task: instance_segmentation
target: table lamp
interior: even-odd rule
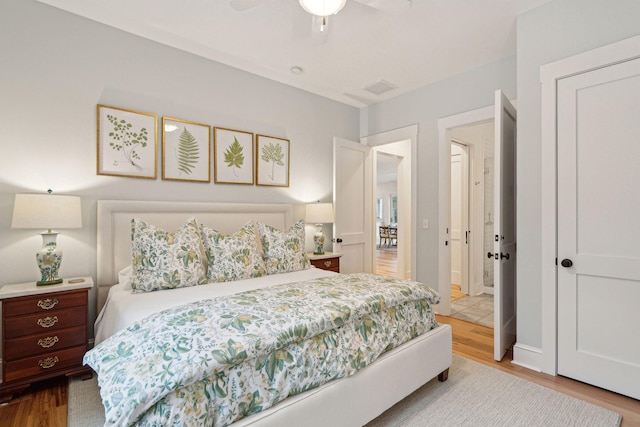
[[[305,221],[308,223],[316,223],[316,231],[313,237],[314,245],[315,249],[313,254],[320,255],[324,254],[324,247],[325,237],[323,233],[323,223],[333,223],[333,208],[332,203],[315,203],[311,204],[306,204],[306,210]]]
[[[57,247],[56,241],[58,233],[52,229],[57,228],[82,228],[81,198],[77,196],[55,195],[49,190],[48,194],[16,194],[12,222],[12,228],[24,228],[45,229],[49,231],[42,232],[43,246],[36,254],[36,260],[41,272],[41,280],[36,282],[38,286],[58,284],[64,280],[59,277],[59,270],[62,259],[62,250]]]

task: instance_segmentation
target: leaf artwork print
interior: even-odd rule
[[[284,162],[282,161],[285,155],[282,150],[282,146],[278,144],[270,143],[265,145],[262,149],[262,159],[266,162],[272,162],[272,167],[271,174],[268,175],[271,180],[275,180],[275,165],[284,166]]]
[[[196,167],[199,159],[199,149],[197,140],[185,127],[179,138],[177,152],[176,154],[178,163],[178,171],[187,175],[191,175],[192,169]]]
[[[241,169],[243,165],[244,159],[243,148],[240,144],[234,135],[234,141],[227,149],[224,153],[225,157],[224,161],[228,166],[233,168],[234,175],[237,176],[236,169]]]
[[[137,133],[133,128],[132,124],[123,119],[119,119],[113,115],[107,115],[107,119],[113,126],[113,130],[108,135],[111,139],[109,146],[114,150],[122,153],[128,163],[140,170],[143,168],[135,161],[141,160],[136,148],[143,148],[147,146],[148,136],[148,132],[146,128],[141,128]]]

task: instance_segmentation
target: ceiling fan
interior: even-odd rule
[[[299,0],[300,6],[307,12],[312,15],[313,33],[319,32],[320,38],[316,33],[314,38],[323,42],[326,41],[327,28],[328,22],[328,16],[337,14],[345,5],[348,0]],[[408,9],[411,5],[412,0],[353,0],[361,4],[387,13],[398,14],[402,13]],[[264,0],[230,0],[230,5],[235,9],[239,11],[247,10],[255,7],[266,1]]]

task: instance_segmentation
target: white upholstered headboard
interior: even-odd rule
[[[225,233],[231,233],[237,230],[250,220],[258,221],[282,229],[289,227],[293,221],[293,206],[289,204],[255,204],[188,202],[135,201],[126,200],[100,200],[97,205],[97,282],[98,286],[97,313],[101,310],[106,300],[109,288],[117,283],[119,271],[131,263],[131,219],[135,217],[142,218],[147,222],[168,231],[174,231],[183,224],[187,218],[194,216],[198,222]]]

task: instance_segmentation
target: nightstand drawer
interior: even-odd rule
[[[9,382],[62,370],[69,367],[81,366],[83,357],[86,352],[86,345],[64,350],[51,352],[44,355],[37,356],[6,363],[4,381]]]
[[[4,301],[3,308],[4,316],[9,317],[35,313],[46,313],[71,307],[82,306],[87,304],[87,292],[83,289],[82,291],[62,292],[46,294],[48,293],[32,296],[19,297]]]
[[[76,326],[86,325],[87,321],[87,309],[86,305],[75,307],[65,310],[57,310],[45,313],[10,318],[10,323],[5,316],[4,327],[5,340],[35,334],[49,333]]]
[[[4,357],[5,361],[12,361],[18,358],[22,358],[52,352],[71,347],[82,345],[86,345],[87,335],[86,327],[83,325],[77,327],[36,335],[8,340],[5,341]]]
[[[330,271],[339,272],[340,264],[338,256],[333,258],[327,258],[323,259],[311,260],[311,264],[318,268]]]

